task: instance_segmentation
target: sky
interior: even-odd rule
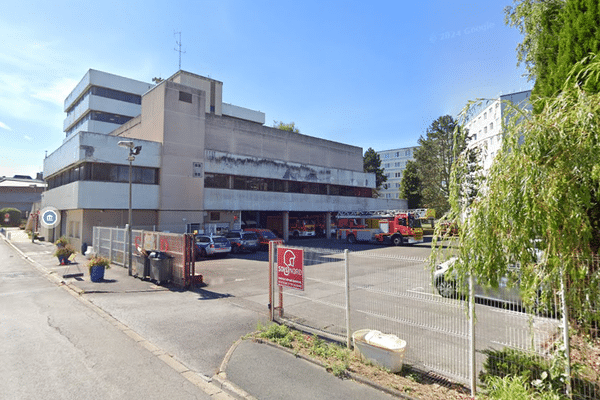
[[[512,0],[353,1],[240,1],[230,0],[208,1],[50,1],[45,0],[4,3],[0,21],[0,176],[31,175],[42,172],[45,155],[53,152],[63,143],[64,100],[90,68],[150,83],[154,77],[168,78],[179,69],[179,42],[181,46],[181,69],[223,82],[223,101],[266,113],[266,125],[272,126],[274,121],[293,122],[302,134],[380,151],[417,145],[433,121],[444,115],[456,116],[468,101],[531,89],[523,67],[517,67],[516,46],[522,39],[518,31],[505,25],[503,10]]]

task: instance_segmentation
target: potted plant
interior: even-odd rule
[[[90,278],[92,282],[101,282],[104,278],[104,273],[105,269],[110,268],[110,260],[104,257],[95,255],[90,258],[87,266],[89,270]]]
[[[64,236],[61,236],[54,244],[59,248],[65,247],[69,245],[70,243],[68,238]]]
[[[54,254],[58,259],[60,263],[60,265],[66,265],[70,263],[70,259],[71,255],[75,253],[75,251],[72,246],[68,245],[62,246],[57,246],[57,248]]]

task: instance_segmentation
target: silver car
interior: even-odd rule
[[[227,256],[231,251],[231,244],[228,239],[223,236],[203,235],[196,235],[195,239],[196,255],[196,260],[210,256]]]

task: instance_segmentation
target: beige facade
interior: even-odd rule
[[[114,145],[120,140],[131,140],[143,147],[133,164],[156,168],[159,177],[155,185],[134,185],[133,203],[134,215],[133,227],[152,228],[165,231],[182,232],[190,225],[210,230],[217,228],[232,229],[240,227],[243,212],[287,213],[292,212],[327,213],[344,210],[400,209],[406,202],[371,198],[370,192],[375,186],[374,174],[363,173],[362,148],[265,126],[263,113],[222,103],[222,82],[181,71],[172,77],[158,84],[142,96],[141,113],[111,133],[105,147],[119,156],[118,164],[125,164],[125,152]],[[92,225],[124,226],[127,216],[124,195],[128,184],[122,181],[101,183],[118,186],[119,200],[109,200],[116,207],[79,207],[85,203],[76,193],[72,194],[78,201],[67,206],[60,204],[60,193],[66,189],[64,184],[50,190],[46,198],[53,200],[53,206],[66,212],[66,231],[70,222],[81,224],[81,240],[88,243]],[[51,156],[48,162],[51,179],[79,162],[91,160],[80,153],[79,158],[63,165]],[[90,134],[80,134],[73,141],[96,141],[92,146],[94,155],[103,151],[98,139]],[[72,191],[83,185],[89,188],[85,196],[94,195],[91,182],[69,182]],[[70,150],[59,149],[56,153],[72,154]]]

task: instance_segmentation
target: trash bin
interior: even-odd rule
[[[172,269],[173,257],[164,252],[156,251],[152,251],[149,256],[150,264],[150,279],[155,280],[159,284],[172,280]]]
[[[133,254],[135,270],[134,275],[143,280],[144,279],[150,276],[150,262],[149,258],[145,255],[141,254]]]

